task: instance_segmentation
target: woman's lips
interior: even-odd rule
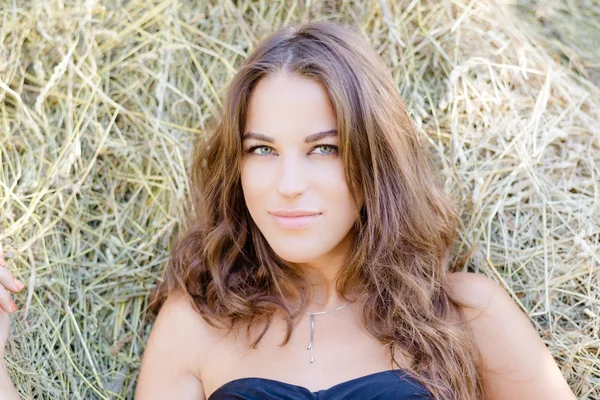
[[[285,217],[272,214],[271,215],[276,225],[282,229],[295,230],[305,229],[311,225],[323,215],[321,214],[307,215],[303,216],[293,217]]]

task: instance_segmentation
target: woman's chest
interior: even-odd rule
[[[312,391],[318,391],[355,378],[395,368],[404,368],[408,365],[407,356],[398,349],[394,352],[399,365],[392,365],[389,348],[381,344],[363,327],[354,314],[345,315],[317,315],[312,322],[307,314],[293,329],[287,345],[280,346],[286,335],[285,322],[275,319],[255,349],[250,346],[264,326],[254,328],[247,337],[245,329],[227,337],[224,331],[214,334],[203,358],[197,366],[207,398],[221,386],[236,379],[252,377],[266,378],[304,387]]]

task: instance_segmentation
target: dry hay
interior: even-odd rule
[[[478,244],[466,267],[499,281],[530,317],[579,399],[598,399],[600,392],[600,273],[600,153],[598,57],[600,6],[597,0],[506,3],[483,1],[318,2],[178,1],[32,1],[2,0],[0,7],[0,132],[2,227],[0,238],[10,267],[28,287],[15,298],[21,310],[12,316],[12,335],[6,357],[9,370],[24,398],[55,399],[132,398],[142,351],[152,323],[145,315],[148,294],[165,266],[171,240],[181,227],[184,200],[188,195],[186,172],[193,137],[204,132],[206,120],[221,104],[222,89],[257,41],[272,30],[292,22],[329,19],[352,25],[368,37],[390,67],[422,137],[436,155],[446,190],[459,201],[464,224],[458,250]]]

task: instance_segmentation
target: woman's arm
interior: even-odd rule
[[[484,400],[540,399],[567,400],[576,399],[551,354],[526,315],[520,309],[505,290],[494,281],[482,275],[471,273],[460,272],[451,274],[452,291],[463,300],[484,311],[463,309],[465,318],[472,330],[484,364]]]
[[[201,343],[201,328],[198,323],[198,316],[191,306],[186,296],[182,295],[169,296],[161,308],[152,328],[152,330],[144,351],[135,397],[136,400],[173,399],[205,400],[203,387],[196,371],[202,356],[200,349]]]

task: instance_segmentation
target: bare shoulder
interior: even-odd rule
[[[483,275],[470,272],[454,272],[449,275],[450,291],[450,295],[455,299],[457,299],[471,307],[478,309],[485,308],[490,302],[496,291],[502,289],[495,281]]]
[[[151,332],[145,347],[136,390],[136,400],[171,398],[190,399],[204,399],[204,392],[199,373],[201,361],[205,356],[209,337],[207,324],[199,314],[193,308],[189,296],[181,293],[177,293],[169,296],[161,308],[156,319],[153,324]]]
[[[504,288],[486,276],[469,272],[457,272],[449,275],[449,295],[467,306],[461,308],[462,317],[472,332],[483,361],[485,400],[550,398],[557,399],[575,399],[574,395],[567,384],[551,354],[529,319]]]

